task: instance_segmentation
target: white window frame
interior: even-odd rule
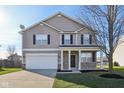
[[[90,43],[89,44],[90,36],[89,34],[84,34],[83,44],[85,45],[89,45]]]
[[[71,41],[71,35],[69,34],[64,34],[64,43],[65,45],[69,45]]]
[[[82,52],[81,55],[81,62],[92,62],[92,53],[90,52]]]
[[[47,36],[49,35],[46,34],[37,34],[36,37],[36,45],[47,45],[48,44],[48,40]]]

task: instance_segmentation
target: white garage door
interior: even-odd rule
[[[57,54],[27,54],[26,57],[26,69],[57,69]]]

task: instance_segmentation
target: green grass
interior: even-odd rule
[[[0,71],[0,75],[1,75],[14,72],[23,70],[20,68],[1,68]]]
[[[80,74],[57,74],[56,78],[53,85],[54,88],[86,88],[84,87],[93,88],[124,88],[124,79],[111,79],[99,77],[99,75],[108,73],[110,72],[84,72]],[[114,67],[114,73],[119,74],[123,76],[124,76],[124,67]]]

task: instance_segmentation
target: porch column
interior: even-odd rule
[[[22,51],[22,64],[24,64],[24,55]]]
[[[103,53],[104,52],[100,51],[100,69],[103,69]]]
[[[79,70],[81,70],[81,50],[79,50]]]
[[[61,70],[63,70],[63,50],[61,50]]]
[[[72,51],[68,50],[68,60],[69,64],[68,62],[69,66],[68,64],[69,68],[68,66],[69,70],[71,69],[70,66],[71,62],[70,64],[71,56],[70,58],[71,54],[70,56],[71,52]]]

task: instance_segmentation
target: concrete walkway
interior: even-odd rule
[[[17,72],[16,72],[3,75],[0,75],[0,88],[52,88],[54,80],[55,74],[56,76],[56,71],[54,70],[40,70],[24,71],[25,70]]]

